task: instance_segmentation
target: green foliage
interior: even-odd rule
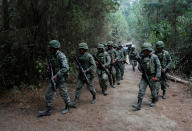
[[[192,38],[192,5],[192,0],[167,0],[163,1],[157,0],[144,0],[140,1],[135,1],[131,4],[127,4],[126,9],[124,6],[124,15],[128,24],[129,33],[133,39],[137,41],[136,43],[140,43],[141,44],[146,41],[150,42],[154,45],[159,39],[165,42],[166,49],[170,51],[173,59],[173,69],[188,76],[190,75],[191,68],[192,62],[192,56],[190,52],[192,51],[192,44],[191,46]]]
[[[22,82],[27,83],[30,85],[35,83],[37,84],[39,80],[45,80],[47,75],[46,63],[47,47],[48,42],[53,39],[58,39],[61,44],[61,49],[66,54],[69,59],[71,68],[70,72],[72,75],[76,73],[74,64],[72,62],[71,57],[77,53],[77,45],[81,42],[87,42],[90,48],[96,46],[100,42],[104,42],[109,40],[120,41],[126,41],[129,37],[127,24],[120,10],[120,2],[117,0],[56,0],[52,1],[48,0],[23,0],[13,1],[5,0],[8,4],[1,6],[6,7],[0,15],[0,36],[0,69],[3,70],[0,76],[0,86],[5,88],[10,87],[10,89],[14,85],[19,86]],[[5,23],[6,20],[9,20],[9,23]]]

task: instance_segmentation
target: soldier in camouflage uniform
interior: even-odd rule
[[[106,51],[105,53],[104,45],[100,44],[99,44],[97,48],[98,50],[97,54],[95,55],[99,60],[102,64],[103,65],[99,65],[99,64],[96,60],[97,69],[97,73],[99,80],[100,87],[102,88],[102,92],[105,97],[107,94],[107,86],[108,76],[104,69],[106,69],[108,72],[108,68],[110,64],[111,60],[109,55]]]
[[[157,93],[158,82],[161,76],[161,67],[160,62],[158,58],[155,54],[152,53],[153,50],[151,44],[147,43],[145,43],[142,45],[142,49],[143,55],[140,59],[141,63],[147,74],[148,75],[150,84],[152,87],[150,88],[152,97],[152,102],[150,106],[152,107],[156,105],[155,104],[158,98]],[[135,105],[132,106],[138,110],[140,110],[143,98],[144,98],[145,92],[148,84],[146,80],[146,79],[142,76],[139,86],[138,101],[139,102]],[[138,69],[142,72],[141,69],[140,65]]]
[[[118,52],[118,44],[113,44],[113,48],[115,49],[116,56],[117,56],[115,60],[115,65],[116,73],[116,77],[117,85],[120,85],[121,75],[121,67],[120,58],[121,58],[119,53]]]
[[[132,66],[133,71],[135,71],[135,67],[137,66],[137,60],[136,59],[138,58],[138,54],[136,50],[135,49],[135,45],[132,45],[132,48],[129,54],[130,60],[130,62]]]
[[[166,75],[170,68],[171,64],[171,56],[170,56],[168,51],[164,50],[164,42],[162,41],[158,41],[156,44],[156,49],[155,53],[158,57],[160,61],[162,69],[161,70],[161,77],[160,82],[161,80],[160,84],[161,82],[161,89],[163,92],[162,98],[165,99],[166,99],[166,87],[167,75]],[[157,92],[159,93],[159,88],[156,90],[158,90]]]
[[[48,46],[50,50],[51,55],[50,55],[49,59],[51,63],[53,66],[54,75],[53,77],[56,82],[56,87],[59,89],[61,97],[62,97],[65,102],[66,106],[64,111],[62,111],[62,114],[65,114],[69,112],[70,97],[69,96],[65,82],[68,75],[69,69],[69,67],[65,54],[59,50],[60,46],[60,42],[56,40],[53,40],[49,42]],[[47,88],[45,97],[46,101],[46,110],[42,111],[39,112],[39,116],[42,116],[51,115],[51,109],[52,101],[54,93],[53,88],[52,90],[52,85],[53,84],[49,83],[48,88]]]
[[[116,82],[116,71],[115,64],[117,60],[117,52],[114,48],[113,50],[112,43],[114,42],[110,41],[108,43],[108,54],[109,54],[111,59],[111,63],[109,69],[111,76],[109,77],[111,77],[113,81],[111,85],[111,87],[115,88]]]
[[[123,49],[121,44],[119,42],[118,47],[118,57],[119,55],[118,60],[120,65],[121,79],[122,81],[123,79],[125,66],[126,57],[125,59],[126,56],[124,54],[124,49]]]
[[[91,103],[94,104],[96,101],[96,92],[93,85],[93,81],[92,83],[94,76],[94,70],[96,67],[95,61],[93,57],[90,53],[87,52],[88,48],[88,45],[85,43],[81,43],[77,46],[79,46],[79,50],[80,54],[79,53],[78,59],[80,63],[85,71],[86,74],[88,78],[90,83],[88,84],[86,82],[84,78],[80,72],[79,73],[78,77],[76,90],[75,93],[75,98],[73,103],[71,104],[75,106],[76,106],[77,103],[79,99],[82,89],[83,84],[87,84],[87,87],[91,93],[93,98],[92,99]]]

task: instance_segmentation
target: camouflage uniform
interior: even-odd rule
[[[124,54],[124,49],[122,49],[122,45],[120,43],[118,46],[119,50],[118,48],[118,55],[119,57],[118,58],[120,66],[121,78],[122,81],[123,79],[125,66],[125,62],[126,60]]]
[[[116,73],[115,64],[116,63],[112,64],[113,61],[114,63],[117,57],[117,54],[115,49],[113,49],[113,47],[110,48],[112,49],[109,49],[109,46],[112,46],[112,44],[113,43],[108,42],[108,54],[110,55],[111,63],[109,67],[110,74],[110,78],[111,77],[113,81],[109,83],[113,83],[109,85],[112,85],[112,87],[115,87],[116,81]]]
[[[93,85],[93,81],[92,83],[94,76],[94,70],[96,66],[95,61],[93,57],[90,53],[86,52],[84,53],[79,55],[78,58],[79,61],[83,68],[83,69],[87,71],[86,74],[88,78],[90,83],[88,84],[86,82],[84,78],[80,72],[78,76],[76,91],[75,92],[75,105],[76,103],[79,99],[82,89],[83,84],[87,84],[87,87],[93,96],[93,100],[92,103],[95,103],[96,97],[96,92]],[[79,49],[83,49],[88,50],[88,47],[86,43],[80,43],[79,45]]]
[[[168,51],[164,50],[163,51],[164,45],[163,41],[158,41],[156,44],[156,48],[162,48],[162,51],[160,52],[156,51],[155,53],[158,57],[160,61],[162,69],[163,70],[163,69],[165,69],[165,73],[163,73],[163,71],[162,71],[161,80],[160,78],[161,83],[160,81],[161,85],[161,89],[163,90],[163,99],[166,99],[166,95],[165,97],[166,91],[166,87],[167,83],[166,85],[167,77],[167,72],[169,71],[171,64],[171,57]],[[159,92],[159,87],[157,90],[158,94]]]
[[[121,75],[121,65],[119,61],[120,61],[120,57],[121,58],[119,53],[118,52],[118,46],[119,45],[115,44],[114,43],[113,48],[115,48],[115,56],[117,56],[115,60],[115,65],[116,73],[116,77],[117,85],[120,85]]]
[[[153,50],[151,44],[147,43],[144,43],[142,47],[142,51],[147,50],[151,52],[149,56],[147,56],[143,55],[141,58],[141,63],[146,71],[147,75],[148,75],[150,84],[151,84],[152,88],[150,88],[152,97],[152,102],[151,106],[154,106],[157,99],[157,90],[156,88],[158,87],[158,83],[157,81],[153,81],[152,78],[155,77],[159,79],[161,76],[161,67],[160,62],[158,58],[155,54],[152,53]],[[144,97],[146,89],[148,84],[146,80],[142,77],[140,82],[139,85],[138,102],[135,106],[134,104],[133,107],[139,110],[141,106],[142,101]]]
[[[134,46],[133,45],[132,49],[129,54],[130,60],[131,66],[132,64],[133,71],[135,71],[135,67],[137,66],[137,60],[136,59],[138,58],[138,54],[137,51],[136,51]]]
[[[127,57],[127,50],[125,50],[122,46],[121,44],[121,50],[123,53],[124,58],[122,64],[123,64],[123,68],[122,71],[123,69],[122,75],[122,79],[124,75],[126,61]]]
[[[65,82],[68,76],[69,68],[69,66],[66,57],[64,53],[58,50],[57,50],[55,54],[50,55],[49,59],[52,65],[54,75],[56,75],[56,86],[59,90],[61,96],[65,102],[66,104],[66,110],[65,110],[61,113],[66,114],[68,111],[69,113],[69,107],[68,107],[70,103],[70,99]],[[47,89],[45,96],[47,109],[39,112],[39,116],[42,116],[48,115],[52,114],[50,113],[54,92],[52,88],[52,84],[50,82]],[[59,41],[55,40],[53,40],[49,42],[48,46],[51,48],[59,49],[60,48],[60,44]]]
[[[69,104],[70,103],[70,99],[66,86],[65,82],[68,75],[69,67],[66,57],[63,52],[59,51],[57,51],[56,55],[53,56],[53,54],[50,58],[50,62],[51,60],[52,65],[55,65],[52,67],[55,67],[55,72],[57,72],[56,75],[57,76],[56,83],[58,89],[59,89],[61,97],[62,97],[65,102],[65,103]],[[47,106],[51,106],[52,104],[52,100],[54,92],[53,91],[51,85],[52,87],[51,83],[49,83],[46,93],[46,104]]]
[[[102,66],[100,65],[98,65],[97,68],[97,73],[99,80],[100,86],[102,89],[102,93],[105,95],[107,95],[107,86],[108,76],[106,72],[104,71]],[[111,61],[110,57],[108,53],[104,51],[104,46],[100,44],[99,44],[97,48],[99,49],[103,49],[103,52],[99,52],[98,50],[98,54],[97,52],[96,56],[106,69],[108,72],[107,68],[109,67]]]

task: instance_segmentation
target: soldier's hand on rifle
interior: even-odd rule
[[[57,77],[55,74],[53,77],[53,78],[56,82]]]
[[[104,64],[103,66],[102,64],[102,68],[105,68]]]
[[[166,69],[162,69],[162,72],[165,73],[166,71]]]
[[[152,77],[153,82],[154,81],[157,81],[160,80],[156,77]]]
[[[110,63],[114,64],[116,62],[114,60]]]
[[[84,70],[84,73],[88,72],[86,71],[88,70]]]
[[[96,60],[96,65],[98,65],[99,64]]]
[[[138,70],[141,72],[142,72],[141,68],[142,67],[138,66]]]

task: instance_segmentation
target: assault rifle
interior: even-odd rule
[[[111,79],[109,72],[105,69],[107,68],[103,68],[103,63],[98,59],[96,55],[93,55],[94,59],[99,63],[99,65],[105,72],[108,76],[108,78],[111,86],[112,82],[111,84],[112,81],[112,77]]]
[[[137,60],[140,66],[142,72],[142,76],[146,81],[149,86],[149,87],[152,91],[152,86],[150,82],[149,78],[146,71],[141,62],[141,59],[138,58]]]
[[[89,79],[88,79],[84,69],[83,68],[79,61],[77,57],[75,57],[75,61],[77,64],[80,70],[80,72],[83,76],[87,84],[91,84],[90,83]]]
[[[51,63],[50,58],[46,58],[48,59],[48,66],[50,74],[51,86],[52,84],[51,88],[52,86],[52,91],[53,89],[55,96],[56,94],[56,83],[53,77],[54,75],[53,68]]]

